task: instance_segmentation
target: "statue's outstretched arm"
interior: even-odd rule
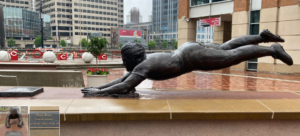
[[[6,118],[5,123],[6,128],[10,128],[10,117],[9,119],[10,114],[11,113],[7,114]]]
[[[23,126],[23,119],[21,114],[19,112],[18,117],[19,115],[18,121],[19,119],[19,124],[16,126],[21,127]]]
[[[82,93],[87,94],[101,94],[105,93],[110,94],[126,94],[130,92],[130,91],[144,80],[146,79],[145,77],[135,74],[130,74],[130,75],[126,80],[122,82],[111,86],[104,89],[94,89],[90,88],[82,89]]]
[[[95,87],[93,87],[92,88],[103,89],[111,86],[122,82],[128,78],[131,74],[131,72],[128,72],[128,73],[123,76],[123,77],[112,81],[108,83],[101,86]],[[91,87],[87,87],[87,88],[91,88]]]

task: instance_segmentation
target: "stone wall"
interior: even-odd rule
[[[83,76],[81,71],[61,70],[0,70],[0,75],[3,75],[17,76],[19,86],[32,86],[51,87],[84,87],[84,83]],[[0,86],[17,86],[17,83],[16,78],[10,77],[2,77],[0,76]]]

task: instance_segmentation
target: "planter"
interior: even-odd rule
[[[107,75],[87,75],[87,87],[99,86],[103,85],[107,83]]]

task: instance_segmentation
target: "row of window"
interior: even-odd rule
[[[117,21],[117,18],[111,18],[105,17],[91,16],[81,15],[81,18],[93,19],[100,20],[106,20]],[[75,14],[74,17],[76,18],[80,18],[80,15]]]
[[[19,0],[5,0],[6,2],[10,2],[10,3],[28,4],[28,2],[27,1],[19,1]],[[4,0],[3,0],[4,1]]]
[[[6,6],[7,7],[20,8],[26,9],[30,7],[17,6],[7,5]],[[2,5],[4,6],[6,5]]]
[[[110,26],[117,26],[117,24],[109,23],[93,22],[87,21],[81,21],[81,24],[95,25],[99,25]],[[80,24],[80,21],[76,20],[75,19],[74,24]]]
[[[81,35],[86,35],[87,37],[88,33],[82,32],[81,32]],[[110,34],[101,34],[104,36],[110,37]],[[75,32],[75,35],[80,35],[80,32]]]
[[[89,30],[102,31],[110,31],[110,29],[108,28],[103,28],[89,27],[82,27],[81,26],[81,30]],[[75,29],[78,30],[80,29],[80,27],[79,26],[75,26]]]
[[[58,7],[59,6],[62,5],[60,6],[65,6],[72,7],[72,4],[70,3],[65,3],[57,2]]]
[[[117,8],[111,7],[109,7],[97,5],[83,4],[82,5],[83,7],[87,7],[101,9],[113,10],[117,10]],[[74,3],[74,6],[79,6],[82,4],[78,3]]]
[[[85,13],[90,13],[99,14],[108,15],[112,15],[117,16],[117,13],[104,12],[100,11],[86,10],[82,9],[82,12]],[[80,12],[80,9],[74,9],[74,12]],[[122,16],[123,18],[123,15]]]

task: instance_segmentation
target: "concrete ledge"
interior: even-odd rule
[[[1,83],[0,81],[0,86],[19,86],[28,86],[57,87],[84,87],[84,83],[83,76],[81,71],[61,70],[0,70],[0,75],[17,76],[17,79],[12,77],[0,77]]]
[[[152,100],[122,99],[78,99],[56,100],[11,100],[7,99],[0,101],[0,106],[59,106],[61,121],[102,121],[125,120],[242,120],[246,119],[263,120],[286,119],[300,119],[300,100],[283,100],[285,99],[271,100],[266,99],[260,100],[233,100],[229,99],[207,100],[186,100],[180,99],[174,100],[156,99]]]

